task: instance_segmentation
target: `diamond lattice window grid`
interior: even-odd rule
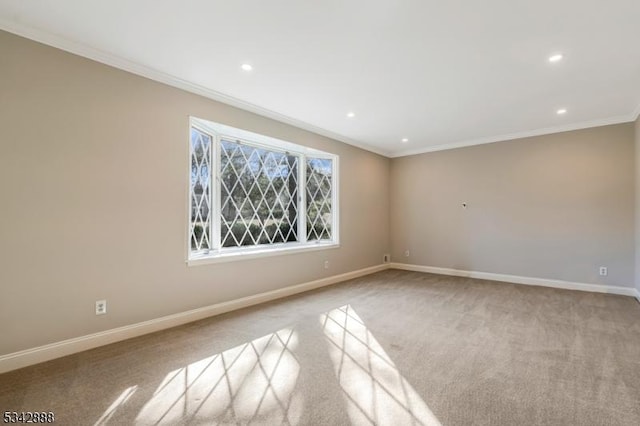
[[[307,158],[306,169],[306,192],[307,226],[307,240],[330,240],[332,237],[332,181],[333,165],[331,159]]]
[[[298,170],[299,158],[296,156],[224,140],[220,144],[221,209],[220,213],[221,227],[221,247],[231,247],[281,243],[298,241]]]
[[[192,251],[205,251],[211,249],[211,190],[211,152],[212,144],[211,137],[192,127],[191,132],[191,171],[190,184],[191,192],[190,246]]]
[[[190,157],[190,191],[189,260],[247,253],[262,253],[266,250],[295,249],[322,245],[333,246],[338,244],[337,229],[337,197],[336,190],[337,156],[313,149],[208,121],[191,118]]]

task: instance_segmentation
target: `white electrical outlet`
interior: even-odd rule
[[[95,302],[95,314],[98,315],[103,315],[107,313],[107,304],[106,300],[100,300]]]
[[[389,263],[390,261],[390,254],[384,254],[383,257],[383,263]]]
[[[607,267],[601,266],[599,269],[599,275],[602,276],[607,276],[608,274],[608,269]]]
[[[329,262],[330,261],[326,260],[324,262],[324,269],[329,269]]]
[[[408,250],[407,250],[404,252],[404,256],[407,257],[411,256],[410,255],[410,251]]]

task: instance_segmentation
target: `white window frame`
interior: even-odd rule
[[[248,259],[309,251],[331,249],[340,247],[339,238],[339,159],[337,155],[233,127],[194,117],[189,117],[189,134],[187,194],[187,216],[186,261],[189,266]],[[222,248],[220,238],[221,185],[220,178],[220,146],[223,139],[242,142],[248,145],[296,155],[299,159],[298,174],[298,242],[293,242]],[[210,187],[211,213],[210,240],[213,247],[209,251],[192,252],[191,247],[191,230],[192,226],[191,201],[191,163],[192,147],[190,134],[192,127],[210,136],[212,145],[211,150],[211,183]],[[332,160],[331,212],[332,218],[331,240],[321,240],[307,241],[306,168],[306,157]]]

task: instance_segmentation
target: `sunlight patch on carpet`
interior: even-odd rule
[[[113,402],[105,411],[101,416],[96,422],[94,426],[106,425],[117,410],[126,403],[129,398],[136,392],[138,385],[132,386],[125,389]]]
[[[186,421],[190,423],[211,422],[234,423],[297,424],[302,412],[302,398],[294,393],[300,367],[293,353],[297,344],[297,333],[291,329],[284,329],[190,364],[167,374],[150,399],[141,410],[136,418],[136,424],[173,424]]]
[[[320,315],[320,321],[329,344],[329,352],[335,368],[335,372],[345,397],[349,417],[353,425],[373,424],[380,425],[417,425],[440,426],[441,424],[420,396],[409,384],[355,311],[349,304]]]

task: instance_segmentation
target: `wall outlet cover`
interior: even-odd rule
[[[107,313],[107,304],[106,300],[100,300],[95,302],[95,311],[96,315],[103,315]]]

